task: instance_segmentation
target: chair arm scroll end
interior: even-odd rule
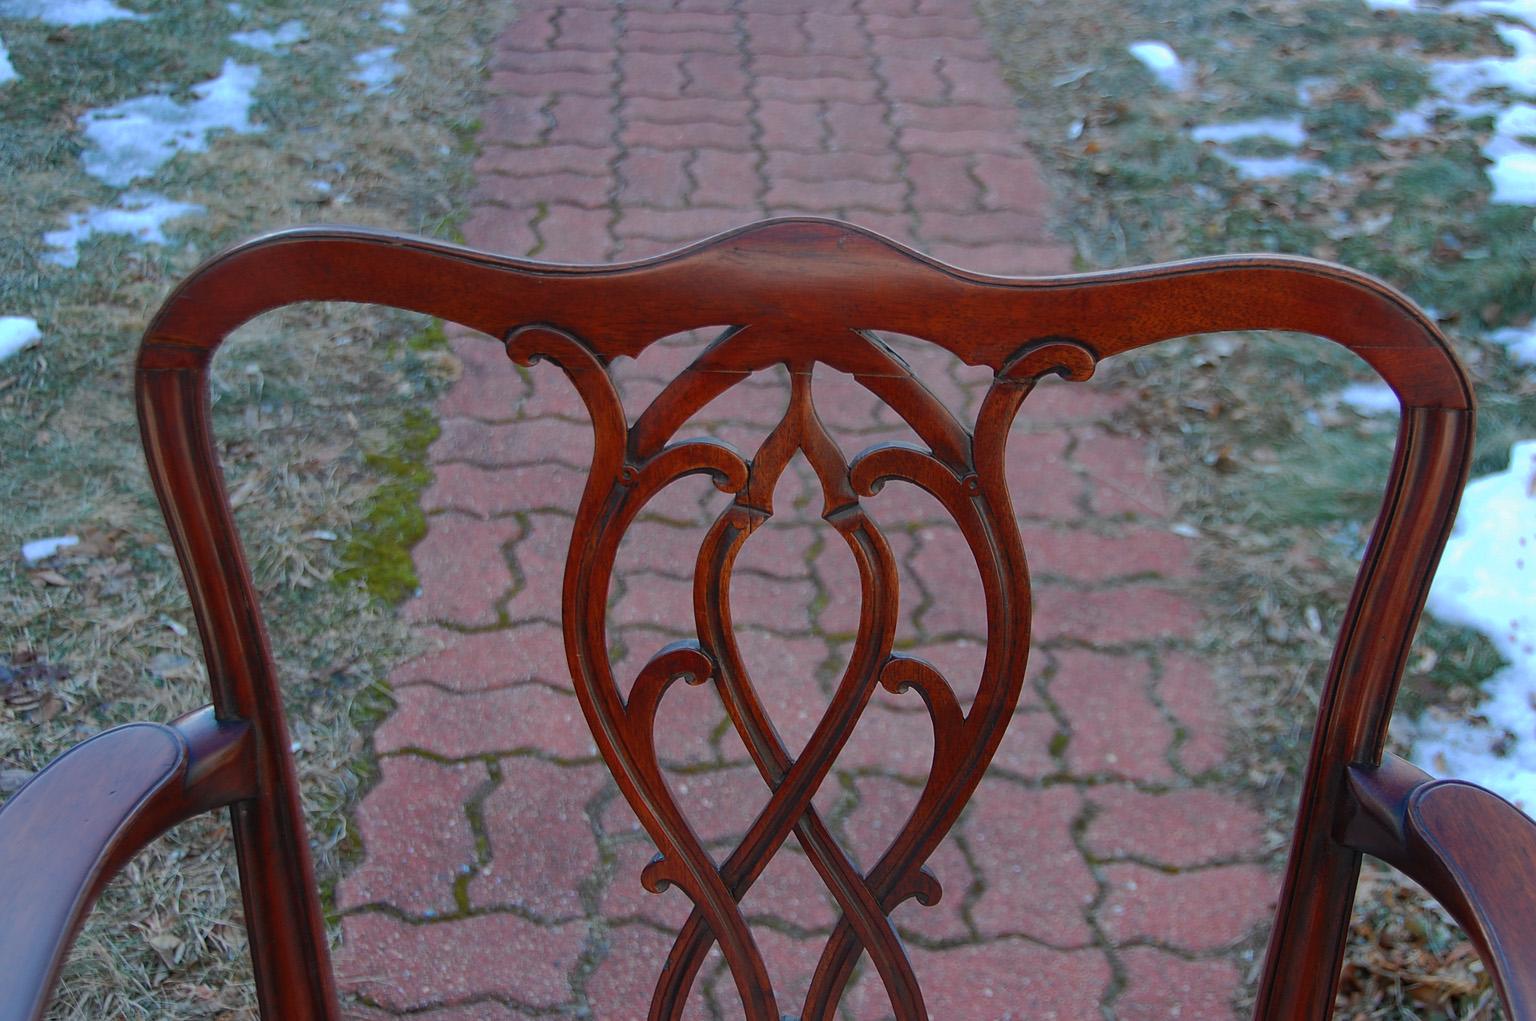
[[[62,753],[0,807],[0,933],[0,1021],[30,1021],[41,1016],[60,967],[90,905],[118,868],[153,839],[183,819],[251,795],[248,724],[218,722],[209,707],[167,724],[133,723],[98,734]]]
[[[1388,755],[1380,767],[1351,767],[1349,781],[1353,802],[1341,816],[1338,836],[1343,843],[1382,859],[1425,887],[1465,929],[1490,971],[1511,1020],[1536,1021],[1536,822],[1504,799],[1476,785],[1460,780],[1437,780],[1398,757]]]

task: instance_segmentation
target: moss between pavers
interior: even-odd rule
[[[339,585],[360,585],[375,597],[391,603],[400,602],[418,589],[419,582],[411,555],[412,548],[427,534],[426,518],[420,506],[421,496],[434,477],[427,463],[427,450],[441,432],[435,413],[425,408],[408,408],[402,414],[387,449],[363,455],[366,465],[382,480],[367,501],[367,509],[338,553],[342,565],[333,577]],[[443,350],[447,345],[441,323],[435,323],[406,342],[412,352]]]

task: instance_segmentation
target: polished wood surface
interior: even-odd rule
[[[1354,766],[1348,772],[1349,796],[1341,803],[1337,835],[1342,842],[1388,862],[1425,887],[1465,929],[1490,972],[1512,1019],[1536,1016],[1536,911],[1532,911],[1532,876],[1536,874],[1536,823],[1502,798],[1475,785],[1455,780],[1437,780],[1399,757],[1390,754],[1377,766]]]
[[[263,1016],[286,1019],[338,1017],[272,658],[213,452],[207,404],[208,361],[228,332],[259,313],[301,300],[363,301],[413,309],[503,338],[514,361],[554,361],[571,380],[593,419],[594,455],[573,532],[562,595],[566,649],[578,695],[600,751],[660,853],[642,876],[647,887],[679,886],[695,906],[659,970],[649,1017],[677,1018],[705,954],[719,945],[751,1021],[830,1018],[858,958],[867,953],[901,1021],[926,1018],[923,996],[888,914],[907,898],[931,903],[942,891],[922,865],[956,819],[989,762],[1018,698],[1029,648],[1029,575],[1002,468],[1012,418],[1042,374],[1087,379],[1099,361],[1170,337],[1213,331],[1271,329],[1319,334],[1360,355],[1396,390],[1404,410],[1389,484],[1326,682],[1256,1014],[1267,1021],[1330,1016],[1360,853],[1385,848],[1339,829],[1340,812],[1364,812],[1360,770],[1377,766],[1403,663],[1467,471],[1474,415],[1470,384],[1441,334],[1412,304],[1376,280],[1310,259],[1238,256],[1060,278],[1006,279],[956,270],[846,223],[798,218],[752,225],[662,257],[618,266],[561,266],[504,258],[418,239],[349,228],[313,227],[263,237],[214,258],[174,291],[147,332],[138,363],[139,415],[151,472],[192,594],[219,719],[240,727],[250,794],[231,805]],[[801,752],[792,756],[769,722],[733,637],[729,576],[741,545],[773,512],[773,485],[795,454],[805,456],[820,480],[824,517],[851,550],[860,575],[860,638],[824,715]],[[983,579],[988,644],[981,688],[964,709],[937,667],[893,650],[895,573],[890,548],[860,501],[894,480],[928,491],[958,524]],[[632,681],[612,675],[604,614],[615,553],[629,523],[672,480],[704,474],[732,498],[701,543],[695,571],[695,639],[662,649]],[[876,686],[915,690],[927,707],[936,745],[931,773],[906,823],[869,872],[861,872],[828,833],[811,800]],[[716,866],[667,788],[655,757],[655,707],[678,681],[715,685],[771,796],[741,843]],[[803,1004],[780,1002],[737,904],[793,832],[842,911]],[[1528,848],[1522,829],[1473,795],[1430,792],[1415,802],[1400,867],[1474,876],[1488,861],[1468,851],[1460,814],[1508,826],[1507,847]],[[745,454],[715,440],[673,438],[692,413],[758,370],[781,364],[791,373],[790,406],[758,449]],[[910,425],[921,444],[882,444],[845,459],[817,417],[808,378],[816,364],[850,375]],[[725,323],[730,326],[631,421],[608,372],[609,362],[673,333]],[[877,330],[916,336],[994,374],[975,423],[959,422],[880,340]],[[1480,948],[1496,954],[1507,912],[1481,920]],[[1441,887],[1474,906],[1490,887],[1460,878]],[[1518,1007],[1524,984],[1505,976],[1500,986]]]
[[[249,728],[243,723],[220,724],[206,708],[167,725],[137,723],[115,728],[84,741],[53,761],[0,808],[0,976],[0,1019],[40,1017],[64,957],[92,902],[119,867],[172,824],[256,794],[247,754]]]

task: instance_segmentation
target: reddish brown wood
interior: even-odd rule
[[[1340,806],[1338,832],[1341,842],[1386,861],[1421,884],[1440,901],[1467,932],[1494,979],[1511,1018],[1536,1017],[1536,970],[1529,964],[1536,955],[1536,915],[1531,902],[1531,877],[1536,871],[1536,824],[1507,801],[1475,785],[1453,780],[1436,780],[1396,755],[1387,755],[1378,767],[1356,766],[1348,771],[1349,796]]]
[[[339,1020],[320,904],[301,812],[281,693],[257,599],[232,516],[213,445],[207,386],[207,366],[222,335],[199,347],[166,345],[150,334],[141,346],[136,382],[140,426],[149,472],[186,580],[206,662],[215,712],[219,719],[249,724],[252,767],[259,796],[233,803],[230,814],[259,1003],[266,1017]]]
[[[571,377],[593,417],[596,443],[564,594],[568,651],[589,721],[621,787],[663,852],[645,882],[679,884],[697,905],[658,986],[653,1015],[673,1016],[709,940],[720,941],[751,1017],[774,1018],[778,1008],[735,902],[791,828],[812,847],[820,834],[807,800],[876,679],[912,684],[931,705],[939,748],[928,790],[903,835],[861,884],[828,848],[816,853],[817,866],[845,909],[806,1005],[808,1017],[827,1016],[859,950],[869,950],[903,1017],[922,1016],[921,1000],[880,916],[903,897],[938,895],[916,869],[954,817],[943,796],[964,801],[997,736],[981,723],[1008,708],[1027,647],[1027,579],[1001,480],[1001,442],[1030,378],[1054,366],[1081,377],[1096,360],[1171,336],[1218,330],[1273,328],[1317,333],[1342,343],[1376,367],[1402,398],[1406,414],[1388,497],[1331,674],[1261,999],[1264,1018],[1326,1015],[1358,858],[1331,840],[1326,821],[1348,762],[1374,761],[1406,645],[1459,489],[1470,431],[1471,390],[1435,327],[1394,292],[1367,278],[1305,259],[1238,257],[1052,280],[1002,280],[945,268],[866,232],[825,221],[790,220],[746,228],[669,256],[620,267],[547,267],[368,232],[323,228],[263,238],[217,259],[174,294],[148,334],[142,368],[176,373],[200,390],[203,359],[228,330],[261,311],[300,299],[372,300],[412,308],[507,338],[513,358],[554,358]],[[718,443],[667,444],[692,411],[760,367],[783,362],[800,376],[817,361],[852,375],[914,424],[930,451],[872,452],[848,468],[825,456],[819,468],[830,512],[860,563],[866,616],[860,651],[811,747],[792,763],[770,739],[730,641],[725,579],[734,550],[765,513],[775,464],[790,449],[821,448],[805,396],[750,464]],[[988,586],[992,690],[964,722],[984,730],[980,743],[955,742],[959,713],[936,674],[888,655],[889,557],[858,512],[856,496],[888,476],[925,483],[963,524]],[[607,671],[601,609],[614,549],[629,517],[670,478],[703,470],[738,498],[700,555],[699,646],[660,652],[624,703]],[[670,680],[713,678],[774,797],[738,851],[716,872],[671,799],[654,763],[650,719]],[[1000,374],[971,436],[909,380],[869,332],[878,328],[921,337]],[[628,428],[605,366],[664,335],[721,322],[737,324]],[[204,553],[199,559],[227,572],[194,601],[212,620],[216,661],[237,643],[260,650],[259,626],[237,624],[249,600],[242,568]],[[185,512],[214,520],[214,493],[206,486]],[[231,687],[231,698],[267,675],[263,666]],[[279,820],[273,834],[296,840],[296,824]],[[163,434],[191,432],[184,412]],[[167,462],[157,477],[196,470]],[[175,504],[180,487],[160,482]]]
[[[230,330],[263,311],[304,300],[364,301],[409,308],[505,338],[512,359],[555,361],[571,379],[594,421],[594,457],[573,532],[563,597],[566,649],[585,715],[619,786],[662,853],[638,878],[651,890],[676,884],[695,904],[660,972],[649,1016],[676,1019],[706,951],[719,944],[751,1021],[774,1021],[797,1006],[779,1002],[737,904],[793,832],[842,911],[800,1011],[804,1019],[830,1019],[858,957],[867,953],[902,1021],[927,1017],[922,995],[887,915],[903,901],[936,902],[942,886],[922,868],[976,786],[1018,698],[1030,641],[1028,572],[1002,470],[1010,423],[1037,378],[1048,372],[1086,379],[1098,361],[1166,338],[1210,331],[1271,329],[1319,334],[1362,356],[1396,390],[1405,410],[1386,496],[1327,679],[1256,1016],[1267,1021],[1329,1017],[1362,841],[1335,830],[1340,806],[1366,804],[1351,768],[1375,766],[1409,642],[1467,470],[1473,417],[1471,387],[1438,330],[1406,300],[1372,278],[1306,259],[1249,255],[1052,279],[993,278],[944,266],[863,230],[831,221],[799,219],[756,224],[657,259],[610,267],[551,266],[352,228],[307,228],[261,238],[211,259],[172,294],[146,334],[139,361],[140,418],[150,467],[191,591],[220,718],[245,724],[254,796],[235,802],[236,838],[264,1017],[301,1019],[337,1017],[272,659],[213,453],[206,399],[208,360]],[[780,743],[734,642],[729,579],[738,550],[772,513],[774,482],[797,452],[816,469],[825,519],[849,546],[860,572],[860,640],[822,720],[796,755]],[[972,706],[964,710],[936,667],[892,651],[897,591],[892,555],[861,501],[889,482],[921,486],[958,522],[983,580],[989,641],[983,680]],[[666,485],[702,473],[733,498],[703,540],[695,568],[695,640],[658,649],[626,691],[608,661],[604,614],[616,550],[629,522]],[[935,732],[931,775],[904,826],[872,868],[862,873],[828,834],[811,801],[877,684],[922,698]],[[654,723],[663,697],[713,697],[675,687],[678,679],[716,691],[772,795],[741,843],[717,867],[669,790],[656,761]],[[756,371],[786,366],[793,391],[782,421],[749,457],[716,440],[674,438],[692,413]],[[905,420],[922,443],[882,445],[845,458],[818,420],[810,374],[817,363],[851,376]],[[920,337],[996,374],[974,423],[957,421],[879,340],[877,330]],[[731,326],[629,423],[606,367],[671,333],[725,323]],[[1450,861],[1469,876],[1484,860],[1461,852],[1446,814],[1504,819],[1467,796],[1420,798],[1413,832],[1451,847],[1409,862]],[[1475,905],[1482,889],[1470,880],[1445,888]]]
[[[801,1016],[830,1017],[861,951],[869,953],[900,1019],[926,1018],[922,993],[887,915],[906,898],[936,903],[941,887],[921,868],[969,799],[1002,736],[1020,694],[1028,648],[1028,572],[1003,478],[1003,450],[1012,416],[1040,373],[1092,373],[1092,352],[1068,340],[1030,345],[1006,362],[985,402],[975,438],[871,333],[847,330],[811,348],[800,333],[755,323],[721,335],[641,413],[632,432],[598,352],[573,334],[547,326],[521,328],[508,337],[508,355],[525,364],[542,357],[561,365],[581,395],[596,427],[593,467],[574,526],[564,594],[566,645],[584,712],[619,785],[662,853],[644,872],[648,889],[677,884],[696,905],[667,959],[651,1005],[651,1017],[677,1019],[710,944],[718,940],[752,1021],[776,1021],[781,1015],[755,940],[736,906],[792,830],[844,914],[824,954]],[[798,451],[822,481],[824,518],[846,541],[860,571],[862,608],[855,650],[824,716],[797,757],[782,746],[736,647],[729,596],[732,565],[745,540],[773,514],[772,495],[783,470]],[[980,569],[987,606],[988,653],[978,693],[967,714],[936,667],[892,652],[897,606],[895,563],[884,538],[858,502],[892,479],[918,485],[940,501],[959,524]],[[650,498],[679,477],[700,472],[735,497],[703,540],[694,576],[698,643],[664,648],[640,673],[626,702],[607,658],[606,614],[614,558],[626,528]],[[927,784],[905,825],[868,876],[861,874],[831,836],[810,803],[878,683],[895,691],[916,688],[930,709],[936,750]],[[676,803],[656,761],[654,731],[657,703],[677,677],[712,681],[772,796],[742,842],[717,869]],[[670,441],[676,428],[722,392],[756,372],[782,363],[790,370],[791,396],[783,419],[749,460],[713,440]],[[929,449],[894,444],[872,448],[848,463],[816,415],[810,376],[816,362],[844,371],[896,409]]]
[[[0,858],[4,875],[0,891],[0,1018],[31,1021],[42,1016],[52,985],[72,941],[97,895],[119,868],[141,848],[179,821],[253,795],[255,787],[249,756],[249,728],[243,724],[218,724],[208,708],[166,725],[136,723],[110,730],[79,744],[55,760],[0,808]]]

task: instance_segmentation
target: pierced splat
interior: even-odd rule
[[[677,885],[695,905],[660,972],[649,1012],[654,1019],[677,1019],[709,950],[718,941],[751,1021],[776,1021],[784,1015],[739,904],[792,832],[841,911],[800,1012],[803,1018],[831,1018],[860,954],[867,952],[901,1020],[927,1018],[922,992],[888,915],[907,898],[932,906],[942,897],[941,881],[922,866],[956,820],[990,760],[1019,697],[1028,649],[1029,594],[1027,572],[1002,471],[1007,428],[1035,380],[1049,371],[1084,379],[1094,370],[1093,353],[1076,342],[1051,339],[1028,345],[1002,364],[971,431],[958,421],[873,332],[841,331],[807,341],[805,334],[749,325],[725,330],[636,419],[632,430],[603,359],[582,338],[553,325],[521,327],[508,337],[508,356],[525,364],[544,357],[561,365],[587,405],[595,430],[593,466],[577,516],[565,582],[567,648],[578,694],[605,759],[660,852],[639,879],[651,891]],[[820,483],[823,519],[847,544],[859,571],[858,639],[825,711],[798,756],[787,750],[742,658],[734,630],[729,579],[744,542],[774,514],[773,493],[795,455],[804,455]],[[894,556],[860,499],[897,480],[919,486],[938,501],[960,528],[981,575],[986,602],[988,650],[979,692],[967,714],[935,665],[892,651],[900,596]],[[626,702],[608,661],[605,607],[616,553],[624,532],[650,499],[677,479],[702,472],[732,498],[702,539],[694,570],[695,639],[663,647],[642,669]],[[870,870],[861,873],[811,804],[877,686],[921,697],[933,728],[934,757],[926,783],[906,822]],[[741,842],[716,866],[665,780],[656,756],[657,709],[665,692],[679,678],[697,685],[712,681],[770,796]],[[776,363],[789,369],[790,401],[781,419],[749,459],[718,440],[673,438],[683,422],[728,389]],[[811,372],[816,361],[848,374],[891,407],[926,445],[879,443],[848,461],[815,412]]]

